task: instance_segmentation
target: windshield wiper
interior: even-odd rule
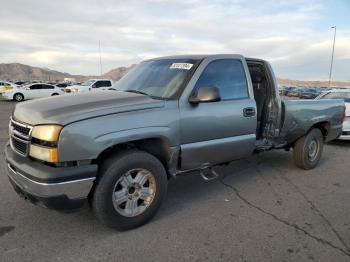
[[[163,100],[164,100],[164,98],[156,96],[151,95],[145,92],[137,90],[122,90],[123,92],[127,92],[140,94],[145,95],[154,99]]]
[[[136,90],[122,90],[125,92],[135,93],[144,95],[149,96],[150,96],[150,95],[142,91]]]

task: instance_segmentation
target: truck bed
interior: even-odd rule
[[[338,120],[343,117],[344,107],[344,103],[342,100],[334,99],[325,99],[321,100],[286,100],[282,101],[284,110],[283,111],[284,117],[280,135],[280,143],[290,144],[308,132],[313,125],[325,124],[329,129],[327,130],[326,141],[329,141],[336,138],[341,134],[342,126],[341,121]],[[327,125],[328,122],[331,125]]]

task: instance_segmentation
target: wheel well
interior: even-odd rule
[[[138,149],[146,152],[154,156],[159,159],[164,166],[167,171],[169,166],[168,164],[170,159],[170,147],[167,141],[163,139],[159,138],[147,138],[149,139],[144,139],[132,141],[115,145],[110,147],[106,149],[99,155],[97,159],[92,162],[99,164],[110,155],[119,152],[132,149]]]
[[[52,94],[52,96],[56,95],[60,95],[59,94],[55,92],[55,93]]]
[[[325,140],[328,135],[330,131],[330,123],[328,122],[320,122],[315,124],[310,128],[310,130],[309,131],[314,128],[318,128],[322,133]]]

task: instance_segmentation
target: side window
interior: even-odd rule
[[[105,81],[104,86],[109,87],[111,86],[111,81]]]
[[[51,85],[43,85],[43,88],[41,89],[53,89],[55,88]]]
[[[101,81],[96,81],[92,86],[92,88],[97,88],[101,87]]]
[[[244,69],[241,61],[237,59],[219,59],[209,63],[202,73],[197,82],[194,89],[206,86],[214,86],[219,89],[220,95],[222,100],[226,100],[244,98],[248,97],[247,83]]]
[[[35,84],[31,86],[30,87],[31,90],[35,90],[42,89],[42,85],[38,84]]]

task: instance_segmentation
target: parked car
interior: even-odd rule
[[[59,88],[52,85],[40,83],[36,84],[31,84],[27,86],[22,88],[18,87],[14,88],[11,90],[3,93],[2,95],[4,99],[9,100],[13,100],[19,102],[25,100],[39,98],[47,97],[52,96],[64,94],[64,92]]]
[[[294,88],[290,89],[287,93],[287,96],[292,97],[299,97],[302,89],[300,88],[292,87]]]
[[[91,79],[84,82],[80,85],[74,85],[70,86],[65,89],[67,93],[80,93],[84,92],[95,91],[108,90],[112,85],[112,81],[107,79]]]
[[[60,88],[65,88],[71,85],[67,83],[59,83],[54,86],[56,86]]]
[[[285,86],[282,90],[282,94],[280,95],[284,96],[288,96],[288,92],[296,88],[292,86]]]
[[[343,99],[346,107],[346,111],[345,118],[343,124],[343,128],[342,133],[339,139],[346,140],[350,140],[350,89],[332,89],[334,90],[330,90],[323,93],[318,97],[316,99]]]
[[[61,210],[78,209],[88,199],[97,217],[108,226],[124,230],[142,225],[154,216],[166,194],[168,178],[196,171],[206,180],[217,178],[215,170],[217,166],[250,156],[255,152],[277,149],[293,149],[294,163],[302,169],[312,169],[317,165],[322,155],[323,143],[337,138],[341,132],[345,107],[343,100],[307,100],[281,101],[272,69],[269,63],[259,59],[245,58],[240,55],[189,55],[153,59],[142,62],[113,86],[117,91],[96,92],[93,96],[87,93],[53,99],[44,99],[17,104],[10,120],[10,140],[5,149],[9,178],[16,192],[35,203],[42,203],[48,207]]]
[[[6,92],[6,91],[10,91],[15,88],[17,87],[14,83],[6,81],[0,81],[0,94]]]
[[[16,81],[14,84],[18,86],[20,86],[24,85],[28,83],[27,81]]]
[[[317,97],[321,93],[318,89],[314,88],[306,88],[302,90],[301,89],[300,96],[299,94],[300,99],[313,99]]]
[[[280,86],[278,87],[279,93],[281,96],[284,96],[287,89],[285,88],[288,88],[284,86]]]
[[[69,86],[71,86],[71,84],[65,83],[59,83],[55,85],[55,86],[59,88],[64,92],[66,92],[66,88]]]

